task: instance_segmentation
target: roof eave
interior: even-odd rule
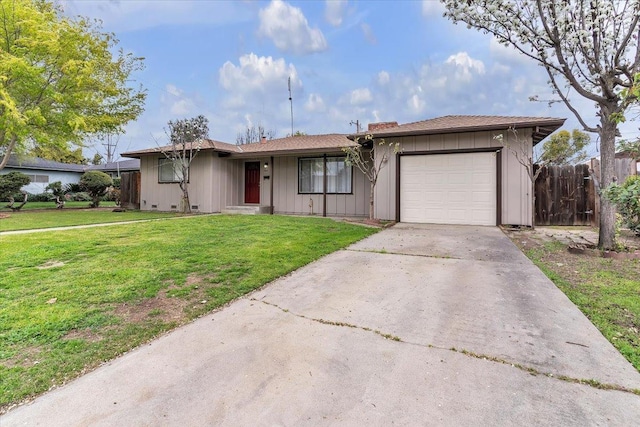
[[[518,122],[510,124],[480,125],[451,128],[430,129],[401,131],[385,130],[378,132],[372,132],[348,135],[349,140],[369,134],[375,138],[398,137],[443,134],[460,133],[484,131],[501,130],[512,128],[518,129],[529,128],[534,128],[534,146],[563,125],[566,119],[552,119],[554,120],[531,122]]]

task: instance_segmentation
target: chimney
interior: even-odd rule
[[[368,126],[368,131],[376,131],[399,126],[398,125],[398,123],[394,121],[395,122],[387,122],[369,123]]]
[[[266,136],[262,136],[261,141],[259,141],[263,144],[266,144],[267,143],[267,139]]]

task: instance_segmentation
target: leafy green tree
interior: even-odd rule
[[[96,153],[92,159],[91,163],[94,165],[98,165],[102,164],[104,160],[103,156],[98,153]]]
[[[141,87],[135,88],[128,86],[134,72],[143,68],[142,58],[116,50],[117,40],[113,34],[101,32],[100,22],[81,18],[71,18],[64,15],[61,6],[44,0],[1,0],[0,5],[0,20],[2,26],[0,40],[0,171],[5,166],[12,152],[25,153],[29,146],[67,148],[72,144],[79,146],[88,135],[105,131],[119,131],[128,122],[139,116],[143,110],[146,93]]]
[[[186,213],[191,211],[188,188],[189,180],[189,170],[191,164],[199,152],[204,139],[208,138],[208,119],[201,115],[194,118],[169,121],[167,134],[172,144],[162,150],[162,152],[167,159],[172,163],[174,174],[182,191],[181,212]]]
[[[64,196],[65,194],[61,181],[56,181],[49,184],[45,189],[45,191],[51,191],[55,199],[57,209],[62,209],[65,204]]]
[[[603,190],[603,196],[615,204],[624,224],[632,231],[636,234],[640,235],[640,176],[636,175],[631,175],[625,180],[623,184],[619,185],[615,183]]]
[[[587,134],[576,129],[571,133],[566,130],[561,130],[551,135],[547,141],[543,145],[539,163],[550,165],[561,165],[581,163],[587,159],[587,155],[585,148],[590,144],[590,136]]]
[[[30,178],[22,173],[13,171],[6,174],[0,174],[0,200],[7,201],[9,202],[6,207],[10,208],[15,211],[20,209],[27,201],[28,195],[26,192],[22,192],[24,198],[21,204],[17,206],[13,206],[15,202],[14,195],[20,193],[22,187],[30,183]]]
[[[462,22],[473,28],[493,36],[502,44],[512,47],[544,68],[554,94],[576,117],[586,131],[598,134],[600,142],[601,164],[601,188],[605,188],[613,182],[615,171],[615,138],[618,131],[618,123],[624,120],[624,113],[639,101],[638,83],[640,70],[640,56],[638,48],[638,38],[640,30],[640,1],[580,0],[494,0],[474,1],[442,0],[446,8],[445,16],[456,22]],[[606,249],[615,249],[615,208],[604,198],[601,202],[601,212],[599,228],[599,247]],[[578,108],[574,94],[595,104],[600,123],[589,123]]]
[[[67,146],[58,146],[36,145],[28,154],[28,155],[58,162],[73,164],[86,164],[88,163],[87,159],[83,156],[82,148],[79,147],[73,150]]]
[[[105,173],[100,171],[87,171],[82,176],[80,180],[80,187],[91,196],[92,200],[91,207],[99,208],[99,203],[102,196],[104,196],[108,188],[112,186],[113,182],[111,177]]]
[[[620,140],[617,145],[617,150],[620,152],[624,152],[628,153],[631,157],[636,160],[640,160],[640,138],[636,138],[638,139],[632,141],[626,140]]]

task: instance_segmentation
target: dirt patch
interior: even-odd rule
[[[597,233],[592,229],[585,227],[561,228],[539,227],[534,229],[503,229],[509,238],[524,252],[535,250],[540,250],[539,258],[544,264],[574,287],[580,287],[585,278],[590,277],[597,272],[620,272],[630,271],[634,277],[640,276],[640,264],[634,254],[640,246],[640,238],[630,233],[626,233],[619,237],[620,242],[634,252],[621,252],[621,256],[614,257],[606,254],[596,248],[597,240]],[[632,257],[626,255],[631,253]]]
[[[155,297],[143,300],[136,304],[121,304],[115,308],[114,314],[128,323],[142,323],[151,319],[159,320],[166,323],[171,322],[175,322],[180,323],[185,317],[184,309],[189,305],[188,301],[181,298],[168,296],[166,290],[163,290]]]
[[[42,350],[40,346],[36,347],[28,347],[21,349],[19,354],[2,362],[1,364],[7,368],[17,367],[21,367],[25,368],[33,366],[39,363],[38,358]]]
[[[175,322],[176,323],[183,323],[189,319],[189,308],[202,303],[206,302],[205,294],[206,290],[211,285],[203,285],[204,280],[208,278],[194,274],[190,274],[182,287],[171,285],[166,289],[160,291],[156,297],[146,299],[134,304],[125,303],[117,306],[114,310],[114,314],[128,323],[142,323],[146,321],[153,320],[161,321],[165,323]],[[190,288],[188,294],[184,297],[171,295],[173,291],[185,289]]]
[[[101,336],[89,329],[75,329],[68,332],[63,338],[65,340],[81,340],[89,342],[98,342],[102,340]]]
[[[41,270],[45,269],[49,269],[59,267],[61,267],[65,265],[65,263],[60,261],[51,260],[41,265],[36,267],[36,268]]]

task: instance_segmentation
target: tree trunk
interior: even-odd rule
[[[375,183],[371,182],[370,189],[370,195],[369,208],[370,206],[369,215],[369,219],[372,220],[374,219],[374,195]]]
[[[611,110],[605,106],[601,106],[601,129],[599,133],[600,139],[600,151],[601,155],[600,164],[600,187],[603,190],[613,183],[613,178],[615,171],[615,138],[617,126],[610,118]],[[608,200],[598,194],[600,202],[599,236],[598,247],[601,249],[615,249],[615,206]]]
[[[9,141],[9,143],[6,148],[3,156],[0,162],[0,170],[1,170],[5,167],[16,144],[17,140],[16,136],[14,134]],[[4,142],[4,136],[3,134],[2,141],[0,141],[0,142]]]

